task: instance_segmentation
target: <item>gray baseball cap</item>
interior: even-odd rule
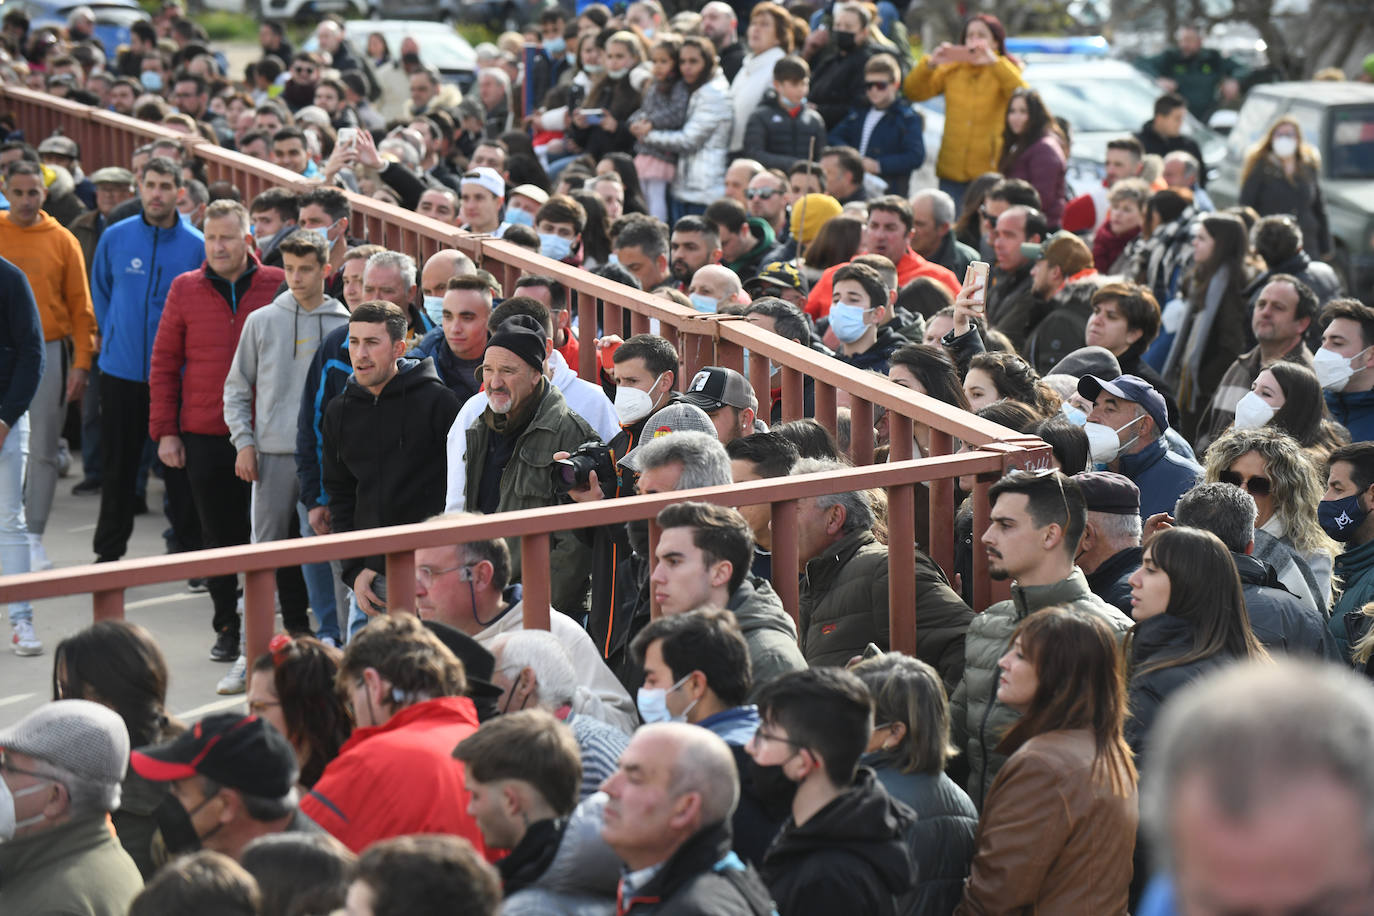
[[[129,735],[123,719],[111,709],[98,703],[79,699],[64,699],[45,704],[8,728],[0,730],[0,747],[6,751],[17,752],[57,766],[83,779],[107,785],[120,783],[125,775],[130,749]]]
[[[649,418],[645,424],[638,444],[619,460],[620,465],[636,473],[640,473],[640,450],[645,442],[677,432],[701,432],[716,438],[717,432],[709,416],[699,407],[682,401],[666,405]]]

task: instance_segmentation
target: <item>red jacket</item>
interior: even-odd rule
[[[949,269],[928,260],[908,247],[904,255],[895,265],[898,276],[899,289],[919,276],[926,276],[943,284],[956,297],[963,285]],[[809,294],[805,310],[815,320],[828,315],[832,301],[833,275],[843,264],[826,269]]]
[[[356,853],[378,840],[402,835],[436,833],[457,835],[468,839],[480,854],[488,854],[475,820],[467,814],[469,795],[465,787],[464,764],[451,756],[456,745],[476,731],[479,724],[473,701],[464,697],[443,697],[402,708],[383,725],[356,729],[301,804],[301,810]]]
[[[154,440],[187,432],[215,436],[229,436],[224,417],[223,396],[225,382],[247,315],[272,301],[284,279],[284,270],[263,265],[250,249],[249,286],[241,294],[236,308],[232,308],[221,290],[229,290],[224,280],[210,281],[208,264],[179,275],[171,283],[158,328],[151,358],[149,432]]]

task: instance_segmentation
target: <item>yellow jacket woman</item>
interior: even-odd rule
[[[986,172],[996,170],[1001,152],[1001,136],[1005,113],[1014,89],[1026,87],[1019,66],[1005,54],[1005,30],[995,16],[979,14],[966,22],[959,45],[941,44],[934,53],[926,56],[907,76],[903,89],[908,100],[922,101],[940,94],[945,95],[945,128],[936,168],[937,176],[946,182],[964,184]]]

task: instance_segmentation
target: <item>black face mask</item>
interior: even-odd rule
[[[797,790],[798,785],[783,774],[783,764],[773,765],[762,765],[750,758],[748,769],[749,788],[768,816],[781,820],[789,815],[792,802]]]
[[[856,36],[852,33],[840,31],[835,33],[835,39],[838,49],[844,53],[848,53],[854,50],[856,46]]]

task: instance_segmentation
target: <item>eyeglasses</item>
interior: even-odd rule
[[[462,563],[448,568],[436,570],[427,566],[420,566],[416,568],[416,579],[417,583],[424,587],[429,587],[438,576],[444,575],[462,569],[470,568],[474,564],[466,563]]]
[[[1262,476],[1244,477],[1236,472],[1228,470],[1219,472],[1217,479],[1221,482],[1243,488],[1253,496],[1269,496],[1272,491],[1272,484],[1270,479]]]
[[[752,189],[746,190],[745,194],[746,198],[752,200],[754,199],[767,200],[773,196],[783,194],[782,190],[769,188],[767,189]]]
[[[980,207],[978,212],[983,223],[994,223],[996,218],[984,207]]]
[[[293,74],[309,76],[315,74],[316,72],[315,68],[311,67],[293,67],[292,70]]]
[[[749,742],[755,746],[760,746],[765,743],[771,741],[785,744],[794,748],[801,749],[802,745],[783,736],[769,734],[764,731],[764,727],[761,724],[756,730]]]
[[[865,91],[871,91],[875,89],[883,90],[887,88],[891,85],[890,81],[865,81]]]

